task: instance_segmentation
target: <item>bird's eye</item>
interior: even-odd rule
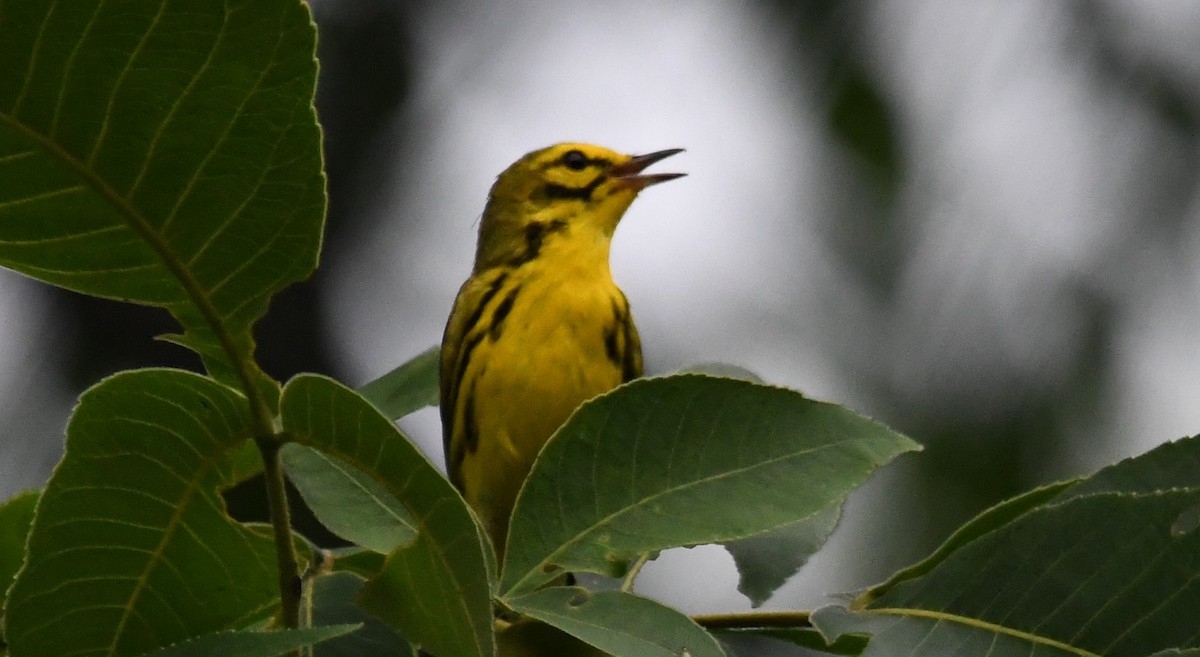
[[[573,170],[580,171],[586,168],[588,164],[588,159],[580,150],[570,150],[562,157],[561,162],[564,166]]]

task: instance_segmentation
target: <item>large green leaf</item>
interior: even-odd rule
[[[1029,511],[1040,507],[1053,500],[1061,501],[1094,492],[1151,492],[1168,488],[1196,486],[1199,478],[1197,474],[1200,465],[1192,439],[1160,445],[1151,455],[1125,460],[1118,464],[1103,469],[1091,477],[1058,482],[1027,492],[1005,501],[985,511],[960,528],[928,558],[896,574],[885,583],[870,589],[859,601],[864,604],[873,596],[881,594],[900,582],[925,574],[960,548],[1005,525]]]
[[[391,552],[380,575],[367,583],[360,600],[366,608],[414,643],[439,657],[491,657],[494,647],[490,568],[485,556],[491,548],[460,495],[426,458],[389,420],[358,394],[329,378],[305,374],[286,383],[280,402],[284,430],[296,441],[320,450],[358,468],[383,485],[391,495],[405,505],[415,522],[416,540]]]
[[[274,548],[269,533],[251,531],[227,516],[217,489],[237,475],[231,450],[251,435],[246,400],[240,394],[203,376],[172,370],[142,370],[118,374],[85,391],[68,426],[65,454],[43,492],[30,535],[28,558],[10,593],[6,634],[13,657],[51,657],[55,655],[136,655],[207,632],[238,629],[272,614],[279,603]]]
[[[314,56],[315,30],[305,6],[297,0],[76,0],[57,2],[28,0],[0,2],[0,265],[79,292],[168,308],[185,328],[178,341],[196,349],[215,376],[231,382],[236,366],[253,371],[251,326],[265,311],[270,297],[279,289],[312,273],[319,252],[325,200],[319,132],[312,103],[316,72]]]
[[[1043,488],[988,511],[959,531],[935,556],[857,598],[850,614],[821,609],[812,619],[829,636],[841,631],[868,631],[874,633],[865,655],[992,655],[1063,654],[1141,657],[1161,650],[1200,648],[1200,634],[1196,630],[1196,610],[1200,608],[1200,530],[1187,520],[1200,504],[1200,440],[1192,438],[1161,446],[1143,456],[1114,465],[1079,483]]]
[[[750,537],[821,515],[861,483],[872,470],[901,453],[919,448],[910,440],[839,406],[809,400],[794,391],[738,380],[688,374],[631,382],[582,406],[542,450],[515,506],[501,589],[507,595],[522,594],[551,579],[559,568],[619,576],[637,556],[676,546],[725,542]]]
[[[514,610],[550,624],[615,657],[724,657],[724,653],[715,639],[683,614],[659,603],[628,593],[617,591],[590,592],[580,587],[549,587],[507,601]]]

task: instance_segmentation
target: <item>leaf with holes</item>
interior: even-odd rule
[[[117,374],[84,392],[68,426],[65,454],[43,492],[29,537],[27,560],[10,593],[6,621],[8,646],[13,657],[69,655],[136,655],[207,632],[238,629],[271,616],[279,603],[274,548],[269,532],[255,532],[228,518],[217,490],[238,475],[231,451],[251,435],[245,398],[231,389],[199,375],[173,370],[143,370]]]
[[[198,0],[194,2],[73,0],[69,2],[7,2],[0,16],[0,264],[41,280],[88,294],[167,308],[185,328],[175,340],[198,351],[210,371],[222,381],[262,384],[249,357],[253,350],[252,327],[275,292],[313,272],[320,246],[325,201],[319,132],[312,103],[316,74],[314,28],[305,6],[295,0]]]

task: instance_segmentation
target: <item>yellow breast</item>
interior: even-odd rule
[[[455,426],[463,431],[461,461],[451,468],[468,502],[474,507],[493,537],[505,536],[508,517],[520,487],[542,446],[579,404],[620,384],[626,378],[625,353],[630,347],[632,326],[625,298],[611,280],[565,276],[531,267],[508,274],[501,291],[492,296],[489,329],[474,346],[462,378],[466,387],[459,391]]]

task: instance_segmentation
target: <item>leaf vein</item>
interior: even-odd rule
[[[39,61],[39,55],[42,49],[46,28],[59,5],[57,0],[52,0],[47,10],[39,29],[31,50],[29,65],[26,71],[22,88],[14,102],[11,114],[14,121],[21,110],[30,88],[36,77]]]
[[[104,2],[97,2],[81,34],[74,40],[74,44],[62,67],[62,75],[48,132],[52,137],[57,135],[62,108],[72,77],[75,62],[82,46],[87,40],[96,22],[98,15],[104,6]]]
[[[0,202],[0,211],[4,211],[26,205],[73,194],[86,190],[84,185],[75,185],[72,186],[14,199],[8,201]],[[8,240],[6,238],[5,243],[21,244],[24,242]]]
[[[136,45],[130,52],[113,85],[106,104],[102,122],[92,148],[85,161],[90,170],[107,139],[116,100],[120,93],[134,61],[139,57],[150,36],[160,23],[169,3],[163,1],[159,6],[158,11]],[[99,2],[97,11],[104,4]],[[56,136],[51,130],[50,137]]]

